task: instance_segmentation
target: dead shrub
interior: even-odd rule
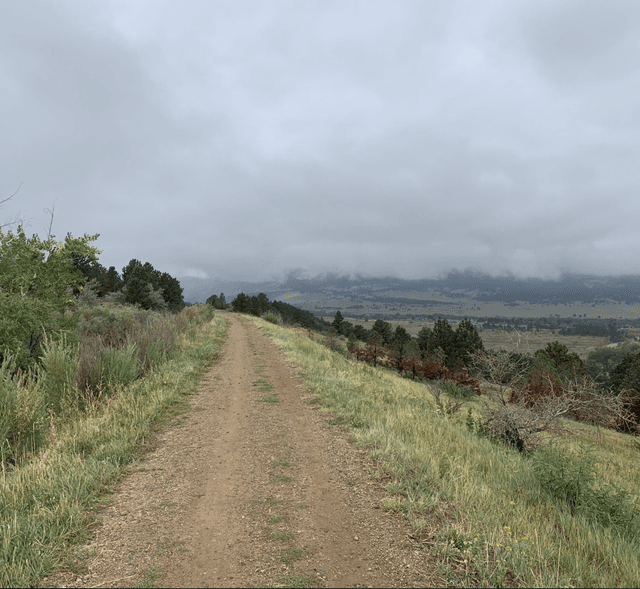
[[[474,362],[483,370],[492,386],[488,389],[484,426],[492,437],[500,438],[519,451],[524,452],[535,449],[540,443],[539,433],[547,432],[558,434],[566,431],[562,425],[561,418],[569,418],[610,428],[618,422],[630,419],[623,394],[603,393],[592,379],[586,376],[577,376],[563,380],[549,372],[540,371],[531,379],[525,379],[530,367],[518,353],[488,354],[482,351],[474,353]]]
[[[468,396],[464,394],[456,385],[453,381],[445,380],[440,380],[429,383],[428,390],[435,402],[437,409],[442,413],[446,415],[451,415],[457,413],[468,400]],[[444,392],[447,396],[443,397]]]

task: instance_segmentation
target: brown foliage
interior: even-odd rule
[[[538,435],[543,432],[561,433],[564,429],[559,419],[568,418],[605,427],[615,427],[621,423],[629,423],[630,416],[623,394],[603,393],[592,379],[586,376],[579,376],[564,379],[545,369],[535,370],[525,382],[526,366],[518,361],[518,357],[512,353],[493,355],[480,352],[475,355],[475,360],[489,375],[488,379],[493,385],[487,396],[490,403],[486,403],[485,426],[493,436],[502,438],[521,452],[534,449],[540,442]]]
[[[483,394],[480,386],[478,378],[475,377],[469,374],[467,370],[462,368],[452,374],[450,378],[458,385],[465,388],[472,390],[479,395]]]

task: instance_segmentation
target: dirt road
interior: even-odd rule
[[[311,396],[294,368],[253,322],[228,313],[229,334],[221,356],[192,400],[193,410],[157,436],[155,447],[118,486],[111,503],[98,515],[102,523],[94,539],[78,562],[87,566],[81,573],[66,573],[47,580],[60,586],[122,587],[135,585],[168,587],[281,586],[369,587],[437,586],[441,583],[429,554],[410,540],[411,530],[401,517],[384,512],[380,502],[386,494],[381,483],[373,479],[366,451],[358,449],[348,442],[348,432],[327,423],[328,415],[309,403]]]

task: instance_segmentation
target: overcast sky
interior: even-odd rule
[[[55,207],[53,233],[57,236],[99,233],[100,263],[120,269],[134,257],[172,275],[258,281],[300,268],[311,274],[328,271],[413,278],[430,277],[453,268],[551,278],[561,270],[601,274],[640,273],[640,2],[633,0],[307,1],[101,0],[3,2],[0,12],[0,199],[20,190],[0,211],[0,223],[21,213],[31,233],[46,235],[49,217],[42,209]]]

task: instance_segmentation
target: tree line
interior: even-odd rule
[[[242,292],[231,301],[231,307],[234,312],[248,313],[259,317],[266,316],[272,320],[276,317],[284,324],[289,325],[296,325],[316,331],[323,331],[327,329],[328,323],[323,320],[316,317],[310,312],[281,301],[270,301],[265,293],[249,296]],[[219,305],[224,301],[224,296],[222,293],[219,297],[213,296],[206,300],[208,304]]]

